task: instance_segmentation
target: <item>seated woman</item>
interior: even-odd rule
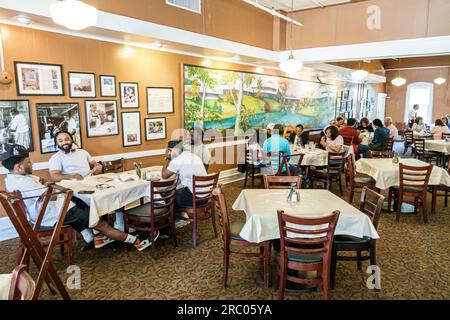
[[[417,117],[412,127],[413,134],[417,136],[419,136],[424,135],[425,125],[424,127],[424,122],[422,117]]]
[[[446,125],[450,130],[450,124],[449,117],[447,116],[443,116],[441,120],[443,121],[444,125]]]
[[[375,128],[374,138],[372,142],[369,146],[370,150],[375,151],[382,151],[382,148],[383,140],[387,138],[390,138],[390,130],[384,127],[383,122],[379,119],[374,119],[373,123],[376,129]]]
[[[327,151],[333,153],[340,153],[344,151],[344,141],[343,136],[339,135],[339,131],[337,127],[333,126],[329,126],[326,130],[325,132],[326,136],[322,137],[320,143],[321,146]]]
[[[438,140],[442,139],[442,133],[450,133],[450,131],[449,129],[440,118],[435,121],[435,126],[433,127],[431,131],[431,135],[432,135],[434,140]]]
[[[368,118],[364,117],[362,119],[361,117],[360,123],[357,129],[358,131],[365,132],[374,132],[374,129]]]

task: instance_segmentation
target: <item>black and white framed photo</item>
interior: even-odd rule
[[[116,92],[116,76],[100,75],[99,79],[100,83],[100,96],[103,97],[116,97],[117,93]]]
[[[117,100],[101,100],[103,101],[85,100],[85,111],[86,119],[87,137],[99,137],[104,136],[119,135],[118,120],[118,115]]]
[[[62,69],[62,65],[52,64],[21,62],[15,61],[15,76],[18,95],[44,95],[53,96],[64,95],[64,90]]]
[[[126,147],[140,145],[142,144],[141,134],[140,121],[140,112],[121,112],[122,120],[122,124],[123,146]]]
[[[81,132],[80,127],[80,120],[79,103],[37,103],[36,108],[38,124],[39,137],[41,153],[49,153],[56,152],[58,149],[54,142],[55,135],[60,131],[68,131],[73,135],[75,147],[82,148]]]
[[[120,89],[121,107],[124,108],[139,108],[139,98],[138,83],[130,82],[120,82]]]
[[[69,81],[70,97],[73,98],[83,97],[84,98],[96,98],[96,90],[95,75],[94,73],[74,72],[68,72]]]
[[[163,118],[146,118],[144,119],[145,123],[145,137],[146,141],[165,139],[167,135],[166,132],[166,118],[162,117]]]
[[[169,87],[147,87],[147,114],[166,113],[174,113],[174,105],[173,88]]]
[[[26,148],[29,152],[34,151],[34,146],[33,144],[30,111],[30,104],[28,100],[0,100],[0,155],[6,152],[8,145],[19,144]]]

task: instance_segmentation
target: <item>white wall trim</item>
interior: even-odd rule
[[[0,220],[0,242],[16,238],[19,237],[13,226],[9,218],[7,217],[2,217]],[[222,171],[220,173],[219,183],[227,184],[238,181],[244,179],[245,174],[237,171],[237,167],[233,169],[230,169]]]

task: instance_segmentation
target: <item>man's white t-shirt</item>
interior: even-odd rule
[[[201,158],[189,151],[183,151],[179,156],[171,160],[167,168],[170,171],[179,175],[182,186],[188,187],[191,192],[193,192],[193,175],[200,176],[206,176],[207,173]]]
[[[91,171],[90,164],[93,160],[93,159],[88,152],[82,149],[75,149],[68,153],[64,153],[63,151],[59,151],[50,158],[49,163],[49,171],[61,171],[61,174],[79,174],[83,177],[89,175]]]
[[[5,184],[7,192],[20,191],[23,198],[32,197],[36,197],[24,200],[24,202],[28,216],[32,223],[35,223],[38,217],[42,204],[39,197],[43,195],[48,190],[45,186],[39,182],[39,177],[32,175],[25,175],[7,174],[5,180]],[[65,198],[63,195],[58,195],[56,201],[49,201],[46,212],[41,223],[42,226],[53,227],[56,223],[59,217]],[[76,205],[72,201],[67,209],[69,210]]]
[[[194,145],[190,146],[190,151],[202,159],[204,165],[209,165],[211,159],[211,155],[209,150],[205,145],[201,144],[199,145]]]
[[[14,116],[10,123],[9,127],[13,130],[14,130],[18,133],[22,133],[29,132],[29,126],[25,117],[23,114],[19,114],[15,116]]]

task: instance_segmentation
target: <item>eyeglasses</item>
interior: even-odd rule
[[[103,190],[111,188],[115,188],[115,186],[107,184],[97,184],[96,187],[96,189]]]

